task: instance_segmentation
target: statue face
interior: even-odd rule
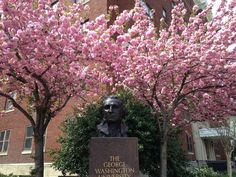
[[[103,103],[103,113],[104,119],[106,119],[108,121],[114,122],[118,121],[122,119],[122,114],[123,108],[122,110],[122,105],[121,101],[115,98],[110,98],[106,99]]]

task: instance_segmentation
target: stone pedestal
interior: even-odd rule
[[[91,140],[90,146],[89,177],[139,177],[139,170],[138,149],[138,139],[133,137],[127,138],[121,137],[123,138],[115,137],[99,137],[93,138]]]

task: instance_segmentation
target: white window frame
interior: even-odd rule
[[[176,2],[171,1],[171,5],[172,9],[174,8],[176,4],[174,3]]]
[[[187,145],[187,149],[189,154],[192,154],[194,150],[193,143],[193,137],[190,135],[186,133]]]
[[[34,141],[32,140],[34,140],[33,135],[33,129],[32,132],[32,136],[28,136],[27,138],[27,130],[29,127],[33,127],[30,125],[26,127],[25,137],[23,146],[23,150],[21,154],[31,154],[32,153],[32,149]],[[31,138],[31,148],[27,149],[28,148],[25,148],[26,139],[28,139]],[[44,146],[43,150],[45,153],[46,143],[46,137],[47,131],[46,129],[43,139],[44,137]]]
[[[167,19],[165,18],[167,18],[167,12],[163,7],[162,9],[162,14],[163,18]]]
[[[145,10],[147,15],[152,19],[154,18],[154,11],[155,13],[154,9],[151,9],[147,3],[146,4],[145,0],[141,0],[141,4],[144,8]]]
[[[24,141],[22,154],[30,154],[32,150],[33,142],[33,128],[30,124],[30,126],[27,126],[26,128]],[[26,148],[25,146],[26,144],[26,140],[29,140],[27,139],[31,139],[31,147],[30,148]],[[31,127],[32,129],[32,135],[30,136],[26,135],[28,134],[27,130],[29,130],[27,129]]]
[[[14,107],[10,99],[6,98],[5,104],[4,108],[5,112],[9,112],[14,111]],[[15,91],[11,92],[9,94],[15,101],[17,97],[17,92]]]
[[[0,141],[2,144],[2,146],[0,150],[0,155],[7,155],[8,153],[9,145],[10,141],[10,137],[11,133],[10,129],[6,129],[8,130],[0,131],[0,133],[3,133],[4,131],[3,139],[1,140]],[[9,132],[9,134],[8,139],[6,139],[7,132]],[[6,144],[7,142],[7,148],[4,152],[4,148]]]
[[[0,20],[2,20],[3,15],[3,11],[1,9],[0,11]]]
[[[46,130],[43,137],[44,141],[43,147],[44,145],[43,150],[45,153],[46,145],[46,140],[47,128]]]
[[[85,4],[91,0],[72,0],[74,4],[75,3],[80,3]]]

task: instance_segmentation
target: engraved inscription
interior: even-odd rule
[[[124,161],[121,161],[119,156],[110,156],[109,161],[105,161],[102,166],[102,168],[96,168],[94,169],[97,176],[98,177],[131,177],[135,172],[134,168],[129,168]]]

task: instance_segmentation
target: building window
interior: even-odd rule
[[[45,153],[46,141],[46,134],[47,130],[46,130],[43,137],[43,141],[44,151]]]
[[[171,7],[174,8],[175,6],[175,2],[172,1],[171,3]]]
[[[26,128],[26,133],[24,145],[24,150],[27,150],[25,151],[30,150],[31,150],[32,146],[33,136],[33,128],[34,127],[30,126]]]
[[[5,111],[10,111],[14,110],[13,104],[12,103],[10,99],[6,99],[5,106]],[[17,93],[14,91],[15,92],[10,92],[9,94],[12,98],[16,100]]]
[[[72,0],[73,3],[80,3],[84,4],[88,2],[90,0]]]
[[[165,19],[167,17],[167,13],[165,9],[163,7],[162,11],[162,15]]]
[[[1,21],[3,14],[2,16],[3,13],[0,9],[0,19]]]
[[[147,15],[152,19],[153,19],[154,15],[154,10],[144,1],[146,0],[141,0],[141,4],[144,8],[145,10]]]
[[[8,148],[9,144],[10,134],[10,130],[4,130],[6,131],[1,131],[0,134],[0,154],[3,153],[7,153]]]
[[[188,152],[193,152],[193,140],[191,135],[186,134],[187,144],[187,148]]]
[[[31,149],[32,149],[33,139],[33,128],[32,126],[28,126],[26,129],[26,133],[25,137],[24,148],[22,154],[26,154],[30,153]],[[43,137],[44,151],[45,149],[45,144],[46,134],[45,136],[46,132]]]

